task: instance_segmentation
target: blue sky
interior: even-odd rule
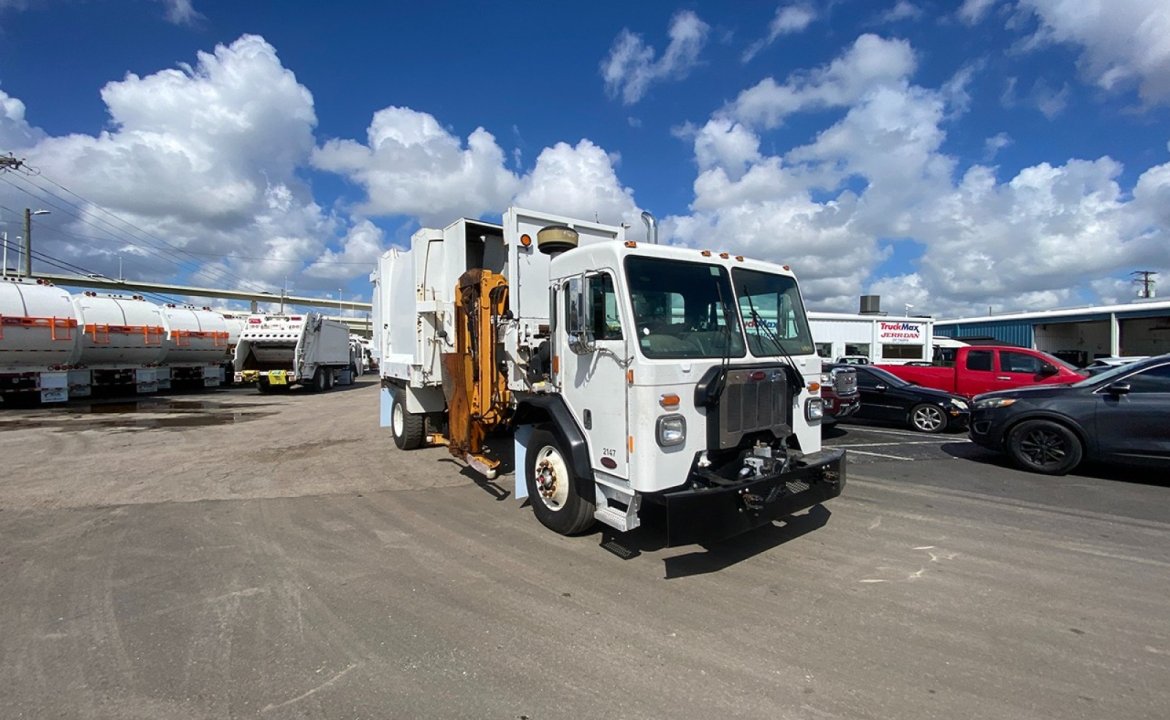
[[[344,297],[368,296],[368,273],[379,251],[405,242],[416,228],[470,216],[497,220],[509,203],[635,226],[641,209],[658,215],[667,242],[739,252],[794,265],[812,309],[854,311],[858,294],[880,293],[885,308],[949,316],[1132,299],[1132,270],[1155,270],[1170,283],[1170,5],[1152,0],[970,0],[954,2],[840,0],[824,3],[591,3],[589,12],[553,3],[382,3],[0,0],[0,151],[24,160],[40,174],[0,175],[0,216],[11,238],[21,232],[16,213],[27,206],[54,210],[35,220],[38,253],[95,272],[165,280]]]

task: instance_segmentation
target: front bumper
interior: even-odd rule
[[[663,494],[667,520],[667,546],[712,542],[731,537],[801,511],[840,495],[846,483],[846,458],[844,449],[833,449],[805,455],[799,466],[785,473],[756,478],[736,486],[680,490]]]
[[[978,445],[992,449],[999,450],[1004,449],[1004,430],[1006,426],[1002,413],[994,410],[975,410],[970,416],[968,428],[969,438]]]
[[[825,412],[823,420],[831,422],[843,419],[855,414],[861,409],[861,403],[859,398],[848,399],[834,398],[823,398]]]

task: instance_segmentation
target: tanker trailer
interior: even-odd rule
[[[102,295],[88,291],[73,296],[72,301],[81,330],[79,364],[88,377],[88,385],[93,388],[113,391],[154,392],[159,389],[159,366],[167,352],[161,308],[138,295]]]
[[[165,333],[164,345],[166,349],[159,372],[159,389],[168,389],[175,387],[219,387],[223,378],[222,361],[228,346],[229,333],[223,316],[206,307],[200,308],[190,305],[165,304],[161,309],[161,316]]]
[[[67,401],[69,394],[69,370],[79,357],[79,340],[78,323],[69,293],[45,281],[6,277],[0,279],[0,404],[21,398],[36,399],[44,403]]]

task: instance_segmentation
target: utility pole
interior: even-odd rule
[[[26,278],[31,277],[31,222],[32,212],[30,208],[25,208],[24,213],[24,236],[23,255],[22,259],[23,263],[23,274]]]
[[[1133,283],[1142,285],[1142,289],[1138,291],[1138,297],[1148,299],[1155,296],[1155,290],[1156,282],[1155,278],[1157,273],[1153,271],[1144,270],[1140,271],[1135,271],[1130,274],[1134,277]]]

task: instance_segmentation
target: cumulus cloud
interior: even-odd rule
[[[615,158],[587,139],[582,139],[575,147],[562,142],[542,151],[531,174],[524,178],[521,190],[514,199],[515,204],[529,208],[545,210],[557,214],[594,220],[609,224],[632,223],[639,213],[633,198],[633,191],[620,183],[614,168]]]
[[[905,20],[916,20],[923,16],[923,11],[916,5],[908,0],[898,0],[895,5],[880,16],[881,22],[888,23],[893,23]]]
[[[95,136],[78,134],[50,138],[23,121],[23,104],[6,96],[0,104],[0,131],[42,175],[20,181],[56,210],[41,221],[38,246],[47,253],[112,277],[121,256],[127,277],[172,277],[230,287],[274,287],[324,251],[338,224],[316,204],[297,172],[306,165],[313,149],[316,118],[311,94],[280,61],[274,48],[258,36],[246,35],[231,43],[197,55],[196,63],[143,76],[130,74],[103,87],[100,93],[109,113],[109,129]],[[68,194],[50,185],[49,180],[68,187]]]
[[[686,77],[697,63],[699,54],[706,42],[710,27],[691,11],[681,11],[672,18],[668,32],[670,42],[660,58],[655,59],[655,50],[646,44],[642,37],[624,28],[617,36],[608,55],[602,62],[600,67],[607,93],[612,97],[621,97],[623,104],[630,105],[637,103],[645,94],[651,84],[670,79],[678,80]]]
[[[344,175],[364,189],[368,199],[357,208],[365,215],[407,215],[416,217],[424,224],[444,226],[458,216],[478,217],[488,210],[499,210],[518,189],[520,179],[506,168],[506,156],[491,133],[482,128],[472,131],[465,143],[440,125],[432,115],[404,107],[389,107],[376,112],[368,129],[366,144],[346,139],[331,139],[312,153],[314,167]]]
[[[191,0],[156,0],[166,6],[166,17],[169,22],[178,25],[191,25],[198,21],[203,19],[203,16],[195,10]]]
[[[26,109],[24,103],[20,100],[0,91],[0,151],[9,152],[21,151],[33,146],[45,137],[44,132],[28,123],[25,117]]]
[[[818,17],[814,8],[806,4],[791,4],[778,7],[775,15],[769,25],[769,32],[766,37],[753,43],[745,52],[742,58],[743,62],[748,62],[763,49],[771,44],[780,36],[802,32]]]
[[[964,0],[958,11],[958,15],[961,21],[969,25],[975,25],[982,21],[998,0]]]
[[[326,249],[323,254],[304,271],[308,276],[344,280],[354,276],[354,266],[358,266],[361,272],[367,272],[376,265],[377,260],[384,250],[384,232],[368,220],[362,220],[350,228],[343,240],[339,250]]]
[[[803,111],[848,106],[877,86],[893,83],[902,83],[915,71],[916,59],[909,43],[902,40],[888,40],[872,34],[866,34],[859,37],[844,54],[827,65],[807,73],[795,73],[782,85],[769,77],[741,93],[725,112],[745,124],[770,128],[776,127],[789,115]]]
[[[921,312],[955,316],[983,312],[990,301],[995,310],[1051,307],[1076,301],[1091,283],[1137,266],[1161,268],[1170,216],[1170,164],[1148,169],[1128,193],[1120,184],[1122,165],[1107,157],[1025,167],[1001,182],[992,167],[974,165],[959,173],[959,162],[945,152],[946,128],[966,107],[967,68],[936,89],[913,85],[914,52],[907,44],[866,35],[830,64],[779,83],[769,80],[745,91],[700,128],[689,127],[677,134],[692,140],[698,170],[690,213],[667,218],[662,225],[673,241],[706,248],[734,237],[734,248],[796,267],[812,308],[854,311],[858,292],[877,292],[889,308],[911,303]],[[808,142],[771,155],[762,153],[762,137],[792,113],[838,109],[843,114]],[[886,277],[878,269],[900,243],[910,243],[911,270]],[[985,141],[990,156],[1012,142],[1003,132]],[[771,134],[766,146],[775,146],[778,136]]]
[[[1019,8],[1033,13],[1041,25],[1033,38],[1033,44],[1064,43],[1081,48],[1081,70],[1089,80],[1102,89],[1110,91],[1136,82],[1141,99],[1148,104],[1164,104],[1170,102],[1170,6],[1163,0],[1082,0],[1075,2],[1060,0],[1020,0]]]

